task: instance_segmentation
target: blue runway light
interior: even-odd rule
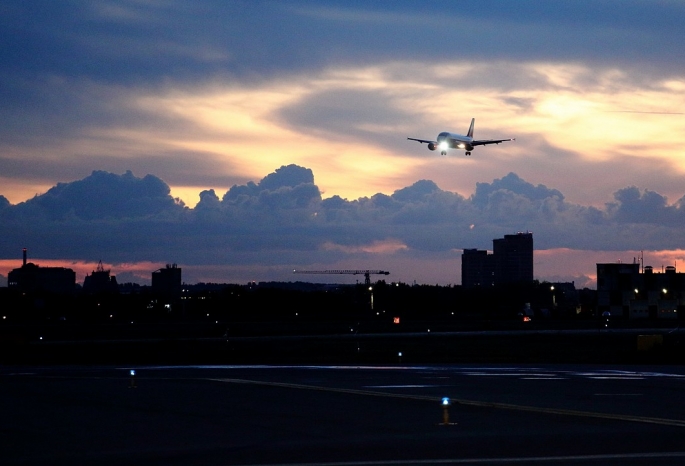
[[[447,397],[443,397],[441,403],[444,406],[448,406],[452,403],[450,403],[450,399]]]
[[[130,383],[128,388],[137,388],[136,380],[135,375],[135,371],[136,370],[132,369],[130,371]]]

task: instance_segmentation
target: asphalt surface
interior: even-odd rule
[[[591,465],[685,464],[685,368],[678,366],[484,365],[403,365],[399,363],[385,366],[79,366],[68,367],[0,366],[0,463],[4,465],[107,465],[111,464],[152,465],[331,464],[342,465],[410,464],[538,464]],[[451,406],[443,408],[441,398],[450,397]]]

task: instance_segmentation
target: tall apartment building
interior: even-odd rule
[[[491,287],[494,283],[494,256],[489,254],[486,250],[470,249],[464,249],[462,256],[462,286],[469,288],[480,287]]]
[[[493,254],[488,254],[486,250],[464,249],[462,256],[462,286],[469,288],[474,287],[489,287],[497,285],[527,282],[533,282],[533,239],[531,232],[507,235],[498,239],[493,239]]]
[[[495,264],[494,281],[495,285],[512,283],[529,282],[533,282],[533,238],[531,232],[506,235],[502,238],[493,240],[493,255],[495,259]]]

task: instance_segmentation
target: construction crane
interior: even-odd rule
[[[371,284],[370,277],[371,274],[378,275],[388,275],[391,273],[387,271],[377,270],[332,270],[314,271],[298,270],[294,270],[294,273],[305,274],[341,274],[364,275],[365,279],[365,283],[368,287]]]

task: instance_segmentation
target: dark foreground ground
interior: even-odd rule
[[[553,327],[549,325],[521,324],[493,329],[446,329],[435,323],[416,325],[409,331],[392,331],[394,327],[361,331],[353,325],[338,325],[334,327],[320,327],[275,325],[252,328],[233,325],[180,323],[176,324],[52,325],[4,326],[0,329],[0,364],[290,364],[331,364],[445,363],[466,362],[652,364],[685,364],[685,329],[675,326],[658,328],[650,327],[627,327],[625,323],[586,322],[582,327]]]
[[[529,464],[598,465],[685,464],[685,371],[679,366],[461,364],[395,365],[284,366],[217,365],[213,366],[98,365],[66,366],[0,366],[0,465],[188,465],[299,464],[373,465],[380,464]],[[440,398],[451,397],[447,420]]]

